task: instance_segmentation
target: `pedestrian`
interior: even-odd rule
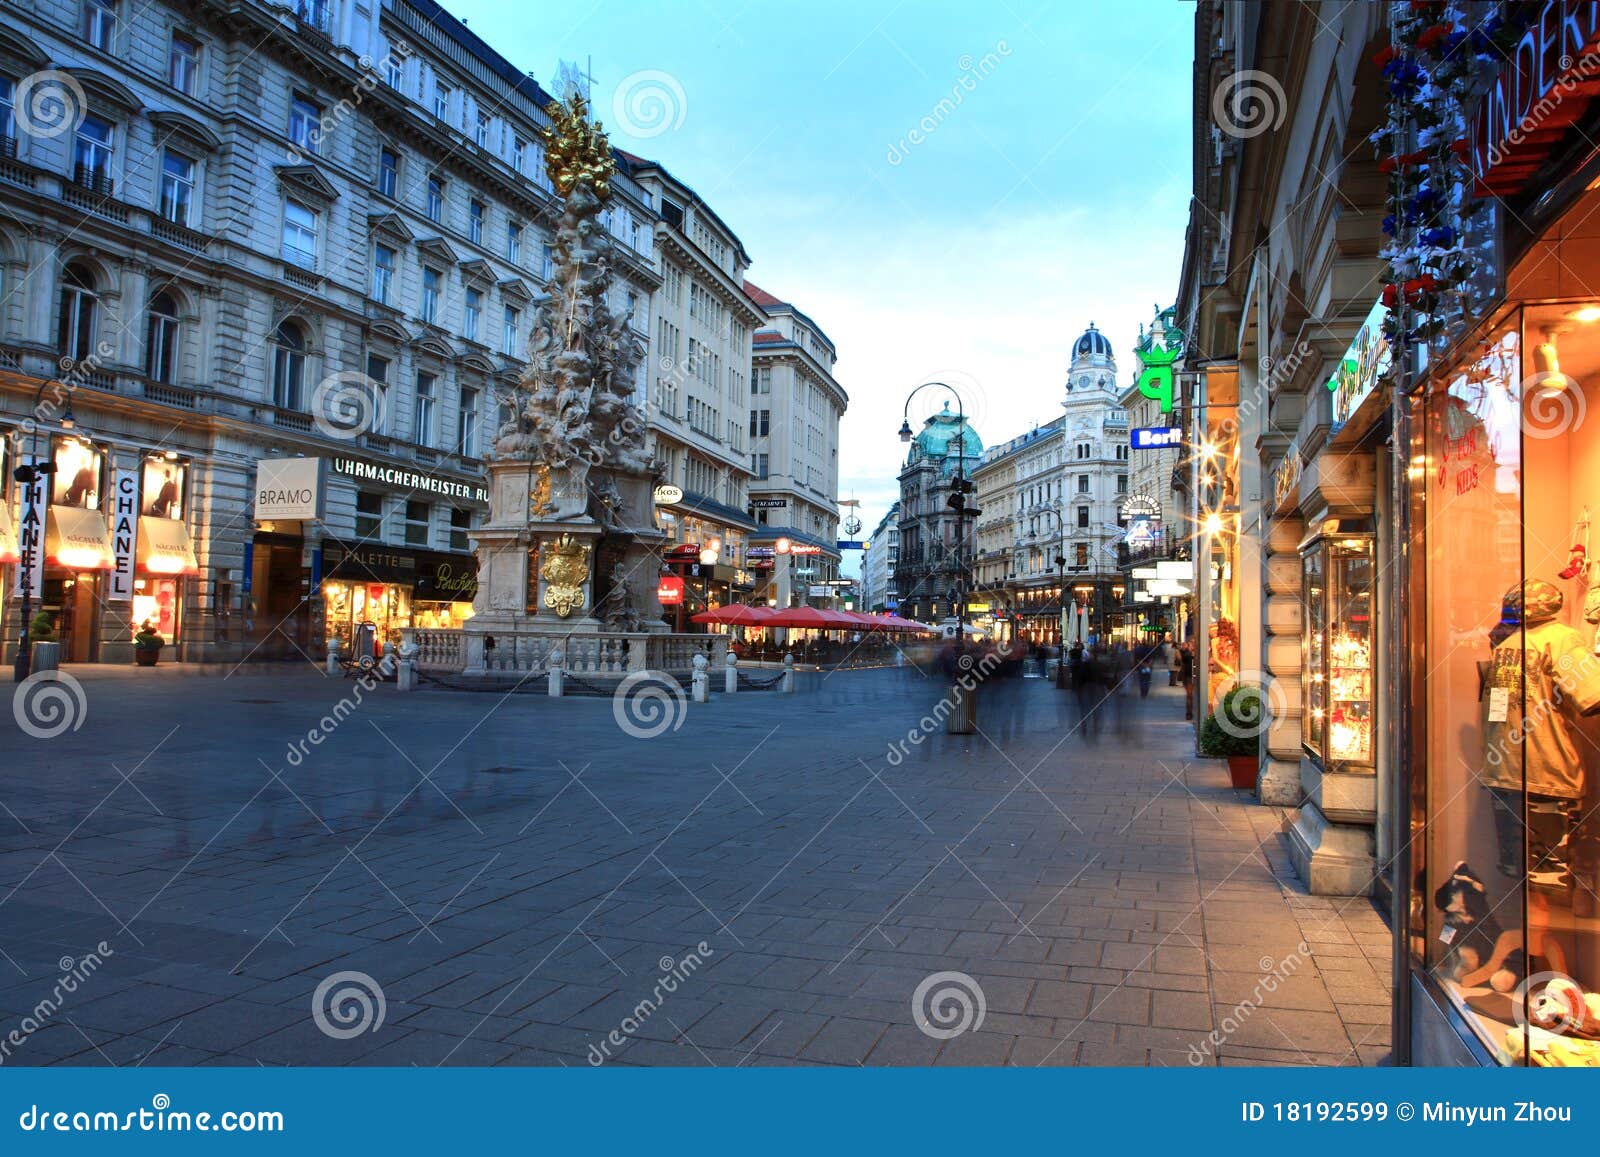
[[[1191,644],[1186,642],[1180,647],[1178,669],[1180,682],[1184,688],[1185,708],[1185,720],[1192,720],[1194,716],[1194,698],[1193,694],[1194,674],[1194,654]]]

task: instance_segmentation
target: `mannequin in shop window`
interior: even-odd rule
[[[1482,694],[1485,752],[1477,778],[1490,797],[1496,835],[1499,873],[1512,881],[1528,880],[1528,943],[1519,929],[1503,932],[1483,965],[1460,979],[1465,988],[1488,982],[1499,991],[1508,991],[1537,965],[1565,972],[1565,952],[1549,930],[1550,896],[1566,897],[1564,907],[1594,882],[1575,880],[1572,858],[1586,783],[1582,754],[1589,742],[1580,729],[1579,718],[1600,714],[1600,661],[1577,630],[1558,621],[1565,597],[1553,584],[1533,578],[1505,593],[1500,621],[1489,634],[1494,656],[1485,666]]]

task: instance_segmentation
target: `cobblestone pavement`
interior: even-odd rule
[[[612,700],[377,688],[356,704],[356,685],[300,671],[221,678],[164,670],[74,668],[85,700],[66,705],[77,728],[45,740],[8,728],[0,771],[0,1061],[15,1064],[446,1064],[917,1065],[1376,1064],[1389,1052],[1388,932],[1369,901],[1307,897],[1289,866],[1278,813],[1229,788],[1220,761],[1194,761],[1177,691],[1119,700],[1082,726],[1071,697],[1040,680],[1011,680],[984,692],[978,736],[947,736],[928,715],[941,689],[909,668],[806,677],[800,694],[753,693],[664,708],[661,736],[638,739],[619,727]],[[383,991],[382,1024],[352,994],[370,983]]]

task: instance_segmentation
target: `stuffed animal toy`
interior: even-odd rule
[[[1600,1035],[1600,993],[1585,993],[1577,983],[1568,977],[1560,976],[1549,981],[1539,992],[1532,995],[1529,1002],[1529,1021],[1538,1027],[1557,1032],[1571,1032],[1591,1037]]]
[[[1503,931],[1490,909],[1484,884],[1465,860],[1456,865],[1448,879],[1435,891],[1434,904],[1445,915],[1441,941],[1447,945],[1447,951],[1436,970],[1441,979],[1460,982],[1467,975],[1479,971],[1492,960],[1499,966],[1492,975],[1498,979],[1501,970],[1511,971],[1510,962],[1495,950],[1502,945]],[[1514,980],[1505,988],[1493,985],[1499,991],[1509,991],[1518,982]]]

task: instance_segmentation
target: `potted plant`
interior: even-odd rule
[[[30,670],[34,672],[59,669],[59,646],[52,619],[48,612],[42,609],[34,613],[29,623],[30,661]]]
[[[155,666],[165,641],[148,620],[143,623],[133,639],[135,661],[138,666]]]
[[[1227,758],[1232,787],[1254,790],[1259,772],[1259,736],[1266,724],[1266,702],[1259,688],[1252,686],[1238,686],[1225,694],[1216,712],[1207,715],[1200,728],[1199,745],[1201,755]]]

